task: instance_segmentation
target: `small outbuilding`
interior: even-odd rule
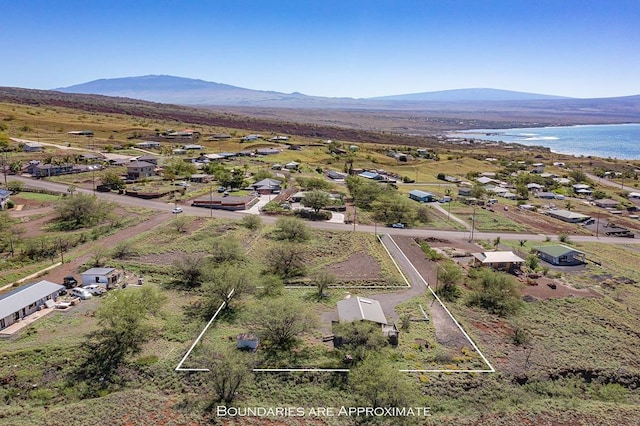
[[[256,335],[247,333],[242,333],[237,336],[237,349],[253,351],[257,350],[259,343],[259,339]]]
[[[114,288],[120,280],[122,274],[117,269],[113,268],[92,268],[82,273],[81,272],[82,282],[83,286],[91,284],[98,284],[108,289],[110,288]]]

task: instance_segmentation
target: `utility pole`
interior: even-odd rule
[[[357,216],[357,208],[355,204],[355,199],[354,201],[354,217],[353,226],[353,230],[354,232],[356,228]]]
[[[472,223],[471,226],[471,231],[470,242],[472,242],[474,237],[475,221],[476,209],[474,206],[473,211],[473,215],[471,219]]]
[[[212,198],[213,184],[211,184],[210,191],[210,217],[214,216],[213,215],[213,207]]]

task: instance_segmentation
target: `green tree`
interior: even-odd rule
[[[333,185],[329,182],[324,179],[320,178],[312,177],[296,177],[296,183],[303,189],[307,191],[311,191],[316,190],[325,191],[330,189]]]
[[[336,277],[332,274],[326,270],[322,270],[311,277],[312,282],[318,290],[317,295],[318,299],[322,300],[325,296],[324,292],[336,281]]]
[[[259,229],[262,225],[262,221],[259,215],[249,214],[247,215],[246,215],[241,219],[240,224],[244,227],[251,230],[255,230]]]
[[[446,262],[438,270],[438,286],[437,291],[438,295],[447,301],[454,301],[458,299],[461,294],[459,287],[457,285],[462,278],[462,272],[460,267],[453,262]]]
[[[167,163],[163,165],[163,174],[166,179],[187,178],[198,171],[192,163],[188,163],[178,158],[174,158]]]
[[[506,273],[496,271],[486,268],[482,268],[478,273],[478,278],[472,285],[473,292],[467,304],[471,306],[476,306],[484,309],[491,313],[506,316],[515,313],[522,305],[522,301],[519,292],[518,284],[514,277]]]
[[[416,210],[414,205],[407,199],[395,193],[383,193],[376,200],[372,202],[370,208],[376,221],[388,224],[400,222],[401,223],[413,223],[416,216]]]
[[[154,287],[144,287],[139,289],[109,292],[96,313],[99,329],[90,335],[85,345],[85,357],[78,372],[81,378],[92,384],[111,381],[118,367],[130,356],[140,353],[142,347],[150,338],[153,328],[147,319],[149,314],[157,314],[165,299]]]
[[[301,219],[286,217],[278,219],[275,225],[275,229],[272,235],[276,240],[286,240],[290,242],[303,242],[308,240],[312,236],[307,226]]]
[[[102,200],[98,200],[95,196],[81,193],[75,196],[62,198],[58,203],[56,207],[56,211],[57,215],[56,220],[60,229],[65,230],[72,230],[95,225],[106,219],[113,212],[114,204]]]
[[[330,203],[331,199],[329,194],[323,191],[317,190],[312,190],[314,191],[307,192],[301,200],[301,204],[306,207],[313,209],[316,215],[323,208],[324,208]]]
[[[284,279],[296,277],[304,275],[305,271],[305,266],[303,253],[304,253],[303,247],[299,244],[281,244],[269,251],[267,262],[267,268],[269,272],[278,276]]]
[[[174,283],[181,287],[190,288],[198,287],[202,285],[204,278],[204,269],[206,265],[205,259],[201,256],[193,254],[189,255],[187,254],[173,261],[172,266],[172,274],[174,278]]]
[[[255,289],[255,282],[256,278],[252,271],[240,266],[236,264],[225,264],[216,268],[211,266],[205,269],[202,286],[204,295],[203,308],[204,317],[210,317],[218,308],[221,303],[225,303],[224,310],[231,310],[231,300],[239,298],[246,294],[252,293]]]
[[[213,402],[223,402],[228,405],[234,401],[243,385],[246,384],[251,377],[251,369],[254,363],[252,355],[240,351],[228,349],[218,349],[207,357],[206,365],[209,370],[207,376],[206,383],[210,384],[213,390]]]
[[[353,363],[357,363],[363,360],[368,353],[378,353],[384,347],[388,345],[387,339],[383,334],[379,325],[369,321],[354,321],[352,322],[342,322],[334,324],[332,328],[336,344],[342,353],[351,357]]]
[[[349,175],[345,180],[347,187],[358,208],[369,209],[371,205],[385,190],[382,185],[378,184],[379,183],[369,181],[357,176],[353,176]]]
[[[311,330],[317,323],[316,315],[311,312],[309,308],[299,300],[291,296],[279,297],[281,298],[267,299],[249,314],[248,320],[251,330],[260,337],[262,343],[269,348],[276,350],[287,350],[296,345],[298,335]]]
[[[412,405],[414,400],[412,385],[407,375],[399,374],[397,370],[391,366],[384,356],[376,354],[369,356],[361,363],[350,371],[348,379],[349,388],[356,396],[362,406],[376,407],[407,407]]]
[[[105,172],[101,178],[101,184],[106,187],[112,190],[120,190],[126,188],[126,184],[117,171],[110,169]]]

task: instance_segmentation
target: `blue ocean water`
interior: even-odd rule
[[[478,129],[462,131],[448,134],[449,137],[461,137],[492,141],[500,141],[510,143],[517,143],[531,146],[536,145],[550,148],[553,152],[578,156],[595,156],[605,158],[613,158],[633,160],[640,160],[640,124],[624,124],[620,125],[587,125],[559,127],[501,129]]]

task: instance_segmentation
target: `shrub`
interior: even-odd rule
[[[522,305],[522,301],[519,294],[517,283],[513,277],[505,273],[495,271],[488,269],[481,269],[478,274],[478,281],[473,284],[474,291],[467,303],[469,306],[476,306],[484,309],[491,313],[506,316],[515,313]]]

